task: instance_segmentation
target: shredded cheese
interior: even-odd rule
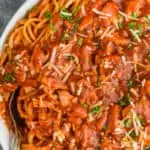
[[[131,33],[135,38],[138,42],[141,42],[141,40],[137,33],[139,32],[132,29],[129,29],[129,30]]]
[[[62,77],[63,75],[63,74],[55,65],[51,64],[51,66],[58,74],[58,75]]]
[[[52,51],[51,58],[50,59],[50,63],[53,64],[54,64],[56,56],[57,50],[57,48],[55,46]]]
[[[101,36],[100,40],[101,38],[101,40],[104,39],[105,35],[106,37],[107,35],[110,31],[111,27],[110,26],[108,27],[107,28],[103,33]]]
[[[123,16],[127,19],[138,20],[138,19],[124,13],[125,12],[119,11],[119,14]]]
[[[111,14],[108,14],[98,10],[95,8],[91,10],[98,15],[106,16],[107,17],[111,17]]]
[[[4,101],[3,100],[3,97],[0,93],[0,102]]]

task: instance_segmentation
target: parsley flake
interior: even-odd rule
[[[131,100],[131,98],[129,94],[125,94],[127,95],[124,95],[122,99],[119,101],[119,105],[122,107],[125,107],[129,105]]]
[[[48,11],[46,11],[44,15],[46,19],[50,20],[52,18],[52,14]]]
[[[9,72],[11,73],[6,73],[3,77],[4,81],[9,82],[11,82],[15,80],[13,73]]]
[[[100,112],[100,106],[97,106],[93,108],[92,107],[91,111],[93,115],[98,114],[96,113]]]
[[[83,43],[83,39],[84,38],[80,37],[77,42],[77,44],[81,47]]]

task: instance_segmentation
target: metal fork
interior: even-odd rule
[[[19,117],[17,110],[17,98],[19,91],[19,87],[16,91],[11,94],[9,101],[9,111],[10,115],[14,128],[14,135],[11,142],[10,149],[11,150],[20,150],[21,148],[21,139],[20,141],[21,137],[17,127],[18,125],[18,124],[22,123],[23,120]]]

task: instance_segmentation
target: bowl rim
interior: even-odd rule
[[[40,0],[25,0],[25,2],[23,2],[23,3],[16,12],[13,16],[11,20],[8,23],[3,31],[3,32],[0,38],[0,55],[1,53],[6,40],[10,33],[14,28],[17,22],[18,21],[25,16],[28,11],[37,4]],[[0,133],[1,131],[0,138],[0,143],[3,149],[4,150],[10,150],[10,146],[11,142],[13,139],[13,135],[10,134],[7,127],[6,126],[4,122],[5,121],[0,118]]]

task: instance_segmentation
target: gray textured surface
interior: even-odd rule
[[[1,35],[5,27],[13,15],[17,10],[19,7],[25,0],[0,0],[0,35]]]

